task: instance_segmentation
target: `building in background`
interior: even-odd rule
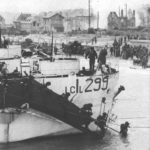
[[[34,33],[40,33],[44,32],[44,17],[47,15],[45,14],[41,14],[37,15],[33,17],[32,16],[31,25],[31,32]]]
[[[108,19],[108,29],[111,30],[118,29],[122,30],[130,28],[134,28],[135,26],[136,19],[135,18],[135,10],[132,11],[131,8],[128,13],[129,14],[124,15],[123,9],[122,11],[121,9],[121,14],[120,16],[120,12],[118,16],[116,12],[110,12],[107,19]]]
[[[80,31],[87,30],[89,27],[89,13],[87,9],[76,9],[72,10],[67,10],[62,12],[63,16],[65,17],[64,22],[65,32],[70,32],[76,30]],[[93,27],[93,24],[95,20],[95,17],[93,13],[93,10],[91,10],[91,16],[90,14],[91,23],[91,27]]]
[[[64,17],[59,13],[50,12],[43,18],[44,20],[44,31],[49,32],[53,31],[56,32],[64,32]]]
[[[89,13],[87,9],[72,9],[68,10],[64,10],[60,12],[47,12],[49,13],[44,12],[37,15],[21,13],[18,17],[14,22],[14,26],[17,30],[21,31],[25,31],[28,33],[44,33],[42,32],[48,33],[52,31],[57,32],[64,32],[81,31],[88,30],[89,26]],[[91,28],[94,28],[94,25],[96,18],[94,15],[92,8],[90,18]]]
[[[120,20],[116,12],[110,12],[107,19],[108,19],[108,28],[109,30],[116,29],[120,29],[121,24],[120,21]]]
[[[0,14],[0,26],[2,29],[5,28],[5,20]]]
[[[18,18],[14,21],[14,25],[17,30],[22,31],[26,31],[28,33],[38,33],[43,31],[44,29],[44,23],[43,18],[45,14],[34,15],[30,14],[25,14],[21,13]]]
[[[131,28],[133,27],[133,29],[136,25],[135,12],[135,10],[131,11],[133,10],[129,9],[128,14],[128,27]]]
[[[140,21],[140,26],[143,27],[150,28],[150,5],[144,5],[146,6],[142,6],[142,7],[139,11],[138,13]]]
[[[73,17],[65,18],[64,24],[65,28],[65,32],[70,32],[76,30],[80,31],[83,30],[87,30],[89,26],[88,23],[88,18],[90,17],[86,16],[77,16]]]
[[[18,18],[14,21],[14,25],[17,30],[21,31],[25,31],[30,33],[31,31],[31,14],[27,14],[21,13]]]

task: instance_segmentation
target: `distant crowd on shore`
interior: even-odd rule
[[[150,54],[147,47],[139,45],[140,46],[133,46],[128,44],[126,40],[126,37],[125,39],[121,38],[119,38],[118,42],[116,39],[114,40],[113,45],[110,49],[110,54],[111,56],[120,57],[123,59],[129,59],[129,58],[133,59],[133,64],[137,64],[142,65],[143,68],[146,68],[148,61],[148,59]],[[123,41],[124,39],[124,43]]]
[[[9,40],[5,38],[5,37],[4,35],[2,39],[0,36],[0,48],[8,48],[9,44]]]

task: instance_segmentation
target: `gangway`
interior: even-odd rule
[[[16,108],[20,108],[23,104],[28,103],[30,108],[46,114],[51,116],[65,123],[70,125],[75,128],[85,133],[93,134],[95,135],[99,135],[98,133],[94,132],[87,128],[87,125],[94,121],[96,121],[87,112],[82,110],[74,104],[67,99],[62,96],[57,94],[51,90],[47,88],[48,84],[44,85],[41,84],[35,80],[33,79],[35,78],[28,76],[30,77],[22,77],[14,79],[15,78],[7,79],[1,79],[1,83],[0,88],[1,93],[5,93],[0,95],[0,106],[3,108],[13,107]],[[4,99],[5,96],[5,101]]]

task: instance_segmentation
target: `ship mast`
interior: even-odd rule
[[[90,6],[90,0],[89,0],[89,4],[88,2],[89,8],[89,30],[91,26],[91,19],[90,15],[91,17]]]
[[[97,29],[99,29],[99,10],[97,13]]]
[[[52,32],[52,37],[51,50],[51,55],[53,58],[53,30]]]
[[[126,31],[128,27],[128,19],[127,8],[127,4],[125,4],[125,8],[126,16]]]
[[[1,37],[1,25],[0,27],[0,48],[2,48],[2,44]]]
[[[5,109],[6,103],[6,99],[7,87],[7,81],[6,80],[8,79],[5,79],[3,83],[3,109]]]

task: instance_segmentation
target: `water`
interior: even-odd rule
[[[48,137],[41,138],[20,142],[4,144],[0,144],[0,150],[150,150],[150,128],[133,128],[136,127],[150,127],[150,92],[149,94],[150,88],[150,69],[143,69],[139,67],[133,67],[131,61],[122,60],[119,62],[120,66],[120,77],[118,86],[120,85],[124,85],[126,90],[117,98],[117,103],[113,112],[118,115],[118,121],[113,125],[110,126],[119,131],[119,124],[123,123],[126,121],[130,122],[131,127],[128,132],[128,138],[122,138],[117,132],[110,130],[107,131],[106,135],[103,139],[99,139],[83,134],[79,134],[67,136],[55,137],[52,138]]]

